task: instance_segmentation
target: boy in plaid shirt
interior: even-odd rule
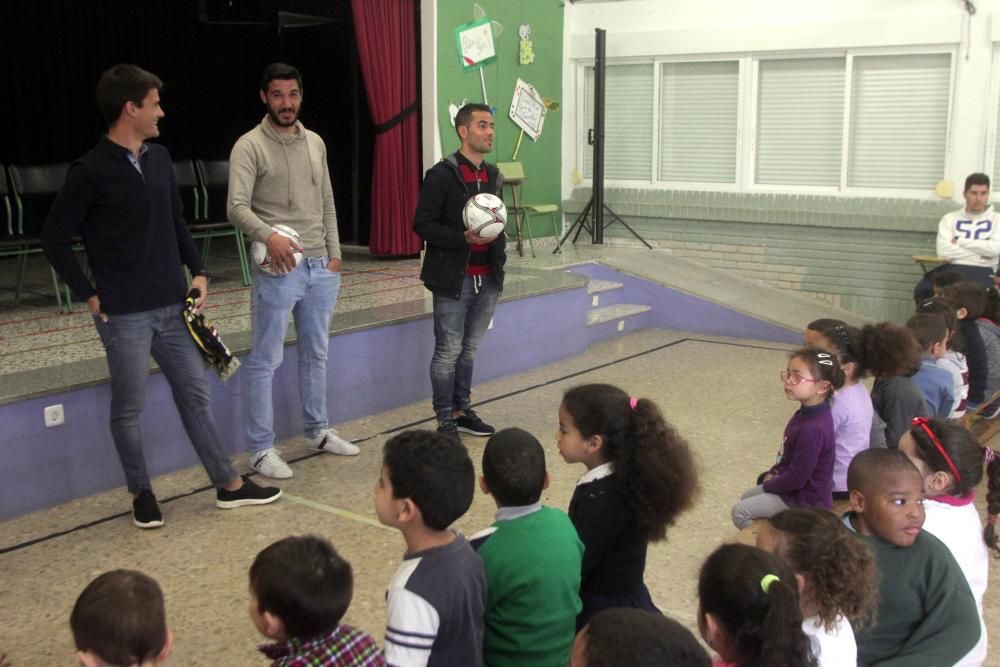
[[[341,558],[327,540],[314,536],[294,536],[274,543],[259,553],[250,569],[250,616],[259,632],[277,643],[258,646],[259,650],[273,661],[271,667],[385,667],[385,659],[370,634],[339,622],[350,604],[353,591],[353,579],[350,564]]]

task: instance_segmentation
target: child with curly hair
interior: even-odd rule
[[[839,518],[831,512],[820,508],[794,508],[779,513],[765,522],[757,536],[757,546],[780,557],[794,569],[799,583],[800,605],[804,619],[801,628],[810,638],[819,667],[834,667],[857,664],[857,648],[851,622],[864,623],[870,619],[875,610],[878,586],[878,576],[873,552],[866,544],[853,536]]]
[[[986,401],[1000,388],[1000,327],[997,323],[996,290],[966,280],[943,289],[943,296],[956,307],[960,331],[966,346],[969,371],[969,390],[967,408],[973,410]]]
[[[900,442],[900,448],[921,473],[924,481],[924,508],[926,516],[923,529],[939,538],[949,549],[961,568],[975,597],[982,633],[979,642],[957,665],[967,667],[983,665],[987,654],[987,634],[983,618],[983,600],[988,581],[990,547],[1000,553],[994,529],[996,514],[1000,509],[1000,462],[992,449],[981,446],[970,432],[960,426],[937,420],[918,419]],[[987,496],[990,517],[985,532],[974,504],[975,488],[982,479],[985,467],[989,478]]]
[[[861,364],[875,379],[871,394],[874,410],[886,424],[885,443],[888,448],[894,449],[898,447],[899,439],[908,427],[912,418],[917,416],[928,417],[929,411],[925,399],[911,376],[920,368],[923,351],[915,336],[908,329],[889,322],[882,322],[862,327],[859,353]]]
[[[746,491],[731,509],[732,522],[741,530],[757,519],[769,517],[789,507],[817,505],[832,508],[833,471],[835,454],[835,439],[830,400],[835,390],[844,384],[844,374],[834,354],[821,349],[808,347],[792,352],[786,370],[780,373],[786,397],[799,402],[800,406],[786,426],[777,463],[760,477],[757,485]]]
[[[937,314],[943,318],[948,332],[947,345],[944,355],[934,363],[938,366],[948,371],[952,378],[954,401],[951,410],[948,415],[948,419],[959,419],[965,415],[969,392],[969,368],[965,354],[965,345],[959,330],[959,323],[956,306],[943,297],[934,297],[920,302],[917,307],[916,312]]]
[[[741,544],[726,544],[715,550],[702,565],[698,582],[698,625],[702,636],[710,647],[718,653],[723,667],[772,667],[777,666],[818,667],[809,638],[803,630],[796,577],[788,565],[776,556],[757,548]]]
[[[648,543],[665,539],[667,529],[681,513],[691,506],[698,489],[698,477],[695,462],[687,443],[664,418],[656,404],[648,399],[631,397],[618,387],[606,384],[587,384],[567,390],[559,409],[558,449],[566,463],[583,463],[588,471],[579,480],[570,502],[568,513],[585,548],[582,563],[580,595],[583,607],[577,619],[577,629],[583,628],[595,613],[605,608],[630,607],[658,611],[643,580]]]
[[[861,381],[866,373],[860,362],[858,353],[861,343],[861,330],[856,327],[840,323],[822,330],[816,338],[816,346],[836,354],[845,377],[843,386],[835,391],[831,407],[835,441],[835,454],[833,474],[833,500],[847,499],[846,476],[848,466],[854,455],[870,446],[884,446],[884,423],[874,412],[871,399],[867,389]]]

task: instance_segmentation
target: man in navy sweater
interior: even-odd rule
[[[261,487],[237,474],[224,452],[209,406],[210,394],[203,361],[181,317],[188,286],[182,271],[182,262],[194,275],[190,287],[199,291],[198,310],[204,306],[209,279],[183,217],[182,205],[167,149],[144,141],[159,136],[158,122],[164,115],[158,95],[163,83],[156,76],[133,65],[117,65],[103,73],[97,85],[97,102],[109,128],[96,147],[74,162],[44,224],[43,241],[46,257],[79,299],[87,302],[106,352],[111,384],[110,429],[133,501],[133,523],[143,529],[164,525],[145,465],[139,420],[143,405],[150,353],[162,370],[169,383],[186,432],[217,491],[217,506],[224,509],[272,502],[281,496],[280,489]],[[72,246],[75,237],[82,237],[96,287],[76,261]]]

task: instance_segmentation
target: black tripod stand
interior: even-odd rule
[[[604,202],[604,151],[605,127],[606,30],[596,28],[594,80],[594,128],[588,133],[588,144],[593,146],[593,163],[592,196],[584,208],[554,249],[553,254],[560,252],[562,244],[572,235],[574,245],[582,230],[586,229],[591,234],[592,244],[603,244],[603,233],[605,228],[617,221],[624,226],[631,234],[648,248],[652,249],[651,245],[647,242]],[[606,225],[604,219],[605,211],[613,217]],[[588,224],[588,216],[592,220]]]

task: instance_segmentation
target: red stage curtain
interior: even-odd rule
[[[412,219],[418,199],[421,167],[420,162],[417,115],[416,30],[413,0],[351,0],[361,67],[370,110],[377,134],[374,148],[370,245],[370,253],[381,255],[416,255],[422,250],[422,241],[412,230]]]

